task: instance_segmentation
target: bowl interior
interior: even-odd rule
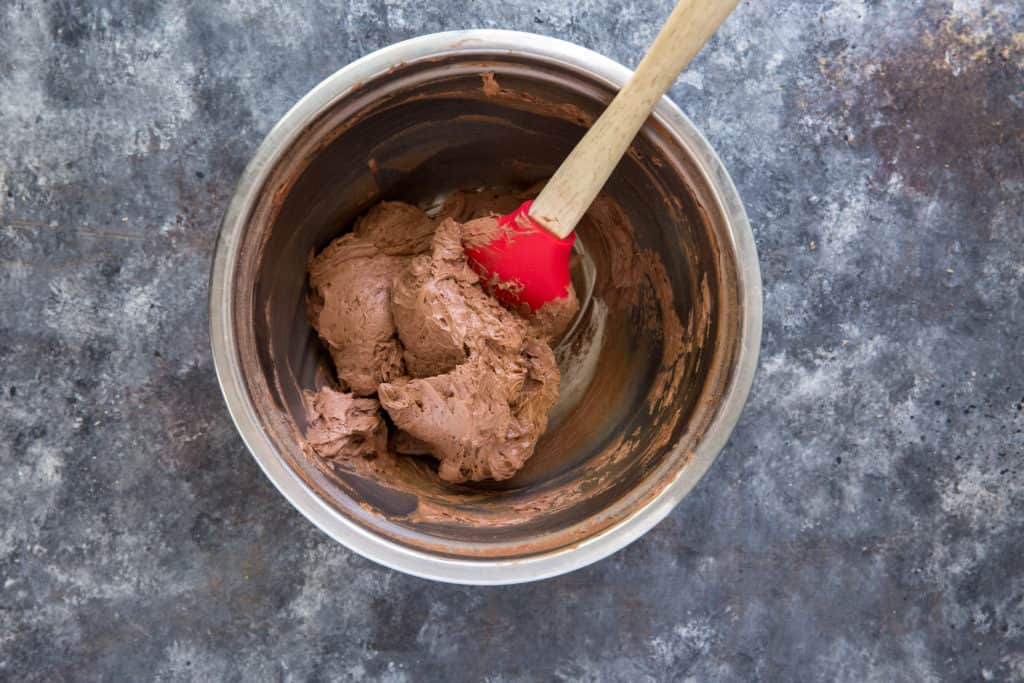
[[[403,63],[335,98],[278,159],[248,220],[233,286],[234,325],[244,383],[274,449],[320,498],[365,530],[399,544],[452,557],[512,558],[553,551],[588,538],[638,510],[682,471],[713,418],[738,354],[739,312],[736,260],[723,212],[708,181],[685,142],[660,119],[652,117],[606,186],[601,209],[632,227],[630,232],[612,234],[593,222],[581,225],[573,275],[584,306],[577,324],[555,350],[563,373],[562,396],[535,454],[521,473],[505,482],[456,487],[439,481],[428,460],[408,458],[395,481],[381,482],[320,463],[303,453],[301,441],[306,425],[301,391],[315,389],[328,361],[306,315],[306,267],[311,256],[349,228],[355,218],[381,199],[398,199],[429,208],[453,189],[527,188],[549,176],[613,95],[612,85],[576,68],[537,57],[459,52]]]

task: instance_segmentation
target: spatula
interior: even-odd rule
[[[480,275],[486,289],[506,305],[519,309],[526,303],[532,313],[548,302],[567,296],[570,280],[569,259],[575,238],[574,229],[600,191],[661,97],[736,6],[740,0],[680,0],[631,77],[549,180],[535,200],[525,202],[513,212],[498,218],[503,229],[497,238],[484,245],[465,249],[470,263]]]

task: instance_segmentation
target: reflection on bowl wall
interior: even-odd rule
[[[333,75],[302,100],[272,131],[245,173],[225,218],[211,282],[211,334],[218,374],[232,414],[253,455],[290,501],[331,536],[372,559],[419,576],[465,583],[510,583],[563,573],[610,554],[652,527],[692,488],[725,443],[750,388],[760,339],[761,296],[756,254],[741,202],[718,158],[685,117],[664,98],[607,185],[596,210],[623,219],[634,233],[625,239],[599,220],[581,224],[573,275],[582,302],[580,318],[555,349],[563,375],[561,397],[532,459],[512,480],[457,487],[440,481],[426,459],[403,458],[402,473],[387,484],[318,462],[301,449],[306,416],[301,392],[314,389],[328,361],[306,315],[307,261],[378,200],[397,199],[429,208],[453,190],[487,187],[523,190],[549,176],[628,76],[627,70],[591,52],[558,40],[505,31],[470,31],[427,36],[381,50]]]

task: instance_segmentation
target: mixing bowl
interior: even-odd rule
[[[655,525],[691,490],[715,459],[736,423],[752,382],[761,335],[761,286],[756,252],[742,203],[719,158],[692,124],[669,99],[662,100],[607,186],[600,205],[632,228],[622,235],[581,227],[573,274],[583,307],[576,324],[555,349],[563,375],[562,394],[536,452],[523,471],[508,481],[457,486],[441,483],[428,460],[410,458],[402,476],[384,482],[320,460],[304,449],[305,413],[302,394],[324,380],[326,356],[306,317],[308,259],[380,199],[398,199],[431,208],[454,190],[527,187],[547,178],[626,79],[629,70],[587,49],[551,38],[517,32],[482,30],[433,34],[384,48],[334,73],[294,106],[271,131],[247,167],[226,212],[214,260],[210,290],[211,341],[218,379],[234,421],[258,464],[286,498],[323,531],[356,552],[400,571],[437,580],[473,584],[515,583],[556,575],[587,565],[625,546]]]

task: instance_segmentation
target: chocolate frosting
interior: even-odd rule
[[[395,336],[395,323],[390,306],[392,283],[407,267],[411,256],[428,248],[434,227],[433,222],[417,208],[397,202],[383,202],[374,207],[358,221],[353,232],[334,240],[312,262],[309,269],[310,289],[309,311],[311,322],[330,352],[341,385],[360,397],[375,394],[378,383],[403,376],[402,349]]]
[[[363,457],[373,458],[387,453],[387,430],[376,399],[355,397],[352,393],[338,391],[326,386],[315,393],[305,391],[306,405],[310,424],[314,427],[309,430],[307,437],[308,442],[320,456],[330,459],[336,458]]]
[[[565,298],[549,303],[530,320],[503,307],[480,288],[478,276],[468,265],[462,245],[493,232],[498,224],[487,204],[505,208],[516,200],[491,193],[459,193],[445,203],[436,221],[414,206],[383,201],[358,221],[354,231],[333,241],[310,263],[310,320],[332,355],[341,391],[326,385],[307,397],[308,428],[307,441],[318,456],[330,459],[387,459],[398,453],[431,455],[439,461],[439,476],[449,483],[511,478],[529,458],[547,425],[549,411],[557,400],[560,376],[550,344],[572,319],[579,305],[571,286]],[[381,406],[394,424],[390,448]],[[465,219],[480,216],[461,224],[452,215]]]

